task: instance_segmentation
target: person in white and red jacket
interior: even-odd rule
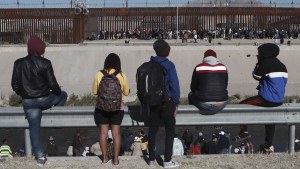
[[[228,98],[228,93],[227,89],[228,83],[228,74],[226,66],[217,59],[217,55],[215,51],[208,49],[204,54],[203,62],[197,65],[194,69],[190,86],[191,91],[188,96],[189,102],[190,104],[194,105],[199,109],[201,114],[209,115],[210,114],[214,114],[221,110],[226,106]]]

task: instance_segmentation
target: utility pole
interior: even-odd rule
[[[43,7],[43,9],[45,4],[44,0],[43,1],[42,3]]]
[[[104,9],[106,5],[105,0],[104,1],[104,7],[103,5]]]
[[[293,0],[292,0],[292,4],[291,2],[292,6],[292,9],[294,7],[294,3]]]
[[[71,7],[70,5],[71,9],[73,6],[72,2],[73,4],[73,0],[70,0],[70,3]]]
[[[271,0],[270,1],[270,8],[272,4]]]
[[[126,0],[126,8],[128,8],[128,0]]]

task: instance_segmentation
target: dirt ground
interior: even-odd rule
[[[188,157],[186,156],[181,156],[173,157],[173,159],[183,164],[177,169],[298,169],[300,165],[300,153],[298,153],[291,155],[284,153],[274,153],[276,154],[264,155],[266,154],[242,155],[237,155],[233,154],[227,155],[200,155]],[[120,158],[120,162],[119,166],[112,166],[112,164],[101,165],[101,160],[97,157],[49,157],[47,163],[41,168],[48,169],[89,169],[100,168],[107,169],[111,168],[126,169],[136,169],[159,168],[164,168],[160,165],[162,159],[158,159],[158,163],[155,164],[155,167],[149,167],[141,157],[123,156]],[[0,162],[0,169],[31,169],[40,168],[32,158],[23,158],[19,157]]]

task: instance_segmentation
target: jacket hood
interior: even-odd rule
[[[169,59],[166,59],[168,58],[158,56],[154,57],[156,56],[151,56],[151,60],[154,61],[158,62],[162,62]]]
[[[29,54],[33,54],[42,55],[45,53],[46,44],[38,37],[36,35],[32,35],[28,41],[27,46],[27,50]]]
[[[258,53],[261,58],[264,59],[270,58],[274,58],[278,56],[280,50],[278,46],[278,45],[271,43],[267,43],[260,45],[258,48]]]
[[[216,65],[220,63],[218,59],[216,57],[212,56],[207,56],[209,57],[204,57],[203,60],[203,62],[211,65]]]

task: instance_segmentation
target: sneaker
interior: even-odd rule
[[[265,154],[269,154],[274,152],[274,147],[272,146],[268,147],[270,148],[265,147],[263,150],[264,155]]]
[[[38,166],[42,166],[46,163],[47,159],[46,157],[41,157],[37,159],[37,164]]]
[[[179,167],[181,164],[177,162],[173,161],[169,161],[171,162],[163,162],[163,167],[166,168],[170,168]]]
[[[155,165],[155,161],[148,161],[148,165],[151,167],[154,167]]]

